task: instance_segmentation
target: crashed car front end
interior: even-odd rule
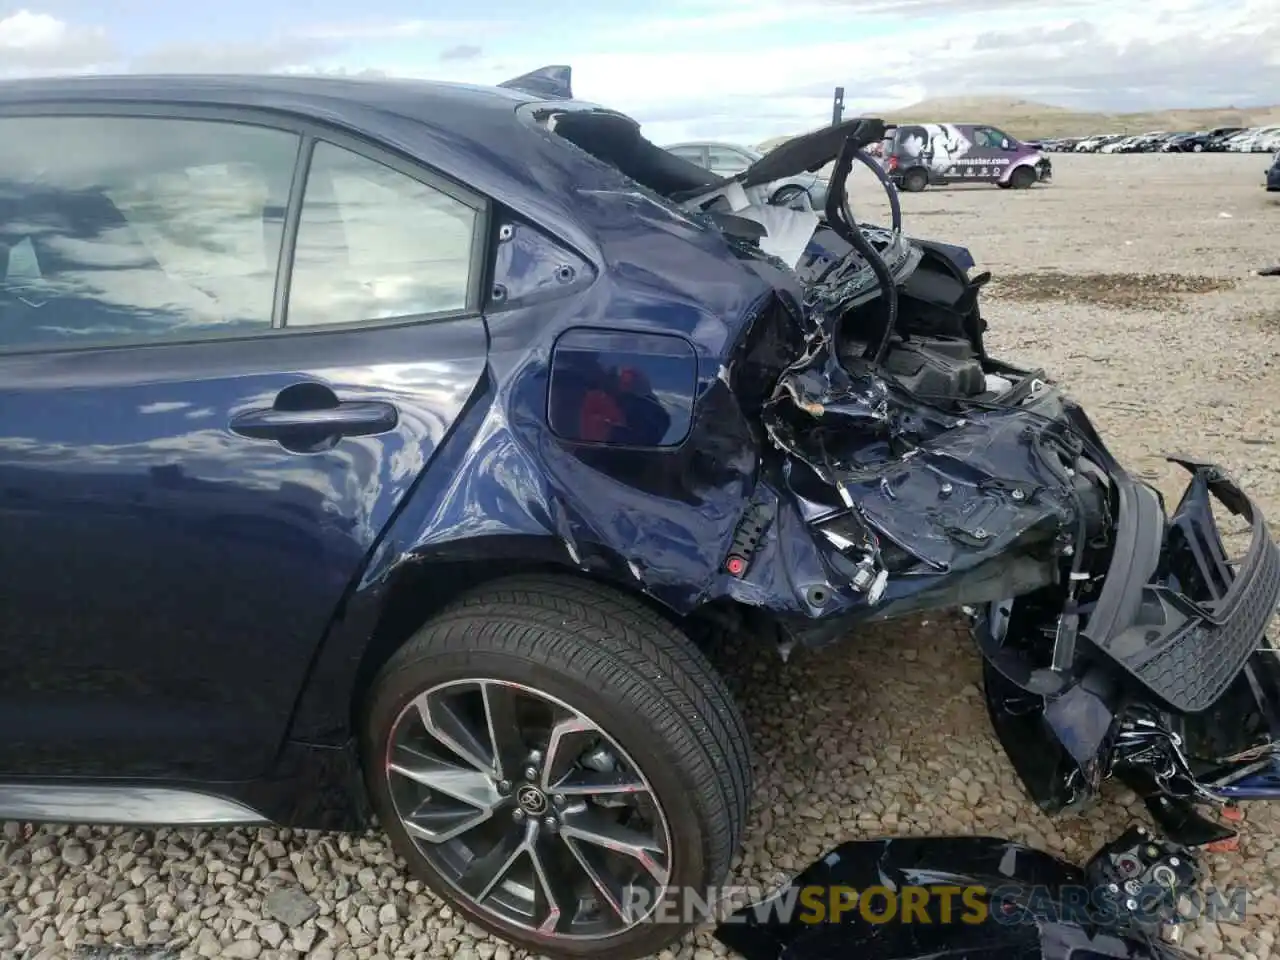
[[[711,303],[748,303],[712,352],[719,371],[698,389],[687,440],[662,465],[638,432],[613,427],[618,451],[532,438],[545,450],[540,471],[555,481],[540,493],[575,564],[606,577],[626,576],[680,617],[768,638],[781,652],[835,642],[860,624],[927,610],[963,607],[984,658],[991,719],[1031,796],[1048,812],[1078,808],[1096,796],[1104,779],[1119,777],[1140,792],[1171,836],[1190,845],[1222,838],[1224,830],[1196,812],[1196,804],[1280,794],[1280,676],[1264,635],[1280,594],[1280,556],[1257,509],[1218,467],[1183,460],[1193,476],[1182,502],[1170,513],[1156,491],[1130,476],[1111,454],[1083,410],[1040,371],[1022,369],[987,354],[979,297],[989,274],[976,274],[967,250],[907,237],[888,174],[864,150],[883,136],[884,123],[859,119],[788,141],[735,178],[719,179],[651,146],[623,116],[564,103],[531,107],[533,119],[629,178],[589,192],[590,208],[613,231],[613,205],[644,213],[655,239],[647,247],[623,230],[614,283],[637,282],[626,302],[650,303],[665,282],[692,310],[688,337],[706,336]],[[751,188],[833,163],[822,219],[815,212],[750,203]],[[857,223],[845,192],[854,164],[863,163],[885,184],[893,213],[887,227]],[[1210,507],[1213,499],[1252,521],[1252,548],[1238,561],[1229,560]],[[558,394],[553,354],[549,402],[573,413],[582,407],[577,393]],[[609,499],[585,495],[588,479],[608,474]],[[729,261],[753,276],[751,284],[733,282]],[[547,381],[533,378],[527,396],[547,395]]]

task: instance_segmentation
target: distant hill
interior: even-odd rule
[[[946,97],[929,99],[905,108],[880,114],[885,119],[900,123],[917,122],[971,122],[992,124],[1021,139],[1067,136],[1082,136],[1101,133],[1140,133],[1157,130],[1192,131],[1224,126],[1255,126],[1280,124],[1280,105],[1260,108],[1238,108],[1232,107],[1124,113],[1086,112],[1028,100],[991,97]],[[791,137],[774,137],[759,145],[759,149],[768,150]]]

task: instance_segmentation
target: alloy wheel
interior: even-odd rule
[[[643,921],[656,908],[669,884],[672,845],[666,817],[648,780],[616,741],[594,721],[556,697],[527,685],[491,679],[470,679],[438,685],[413,698],[395,720],[388,741],[385,768],[395,813],[422,856],[463,901],[505,923],[549,937],[589,940],[615,936]]]

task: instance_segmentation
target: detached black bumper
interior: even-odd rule
[[[1260,511],[1243,490],[1216,465],[1179,457],[1175,461],[1191,472],[1193,477],[1178,507],[1167,522],[1156,492],[1123,477],[1119,482],[1120,510],[1116,534],[1117,544],[1104,588],[1082,634],[1176,712],[1197,713],[1209,708],[1224,693],[1255,649],[1262,645],[1266,628],[1280,600],[1280,554]],[[1212,512],[1211,497],[1251,524],[1251,546],[1237,570],[1232,567]]]
[[[1028,597],[999,603],[974,615],[974,634],[984,653],[988,707],[995,730],[1032,797],[1048,813],[1076,807],[1094,797],[1103,779],[1113,775],[1137,790],[1172,837],[1190,845],[1221,838],[1224,830],[1192,813],[1192,804],[1280,797],[1280,657],[1269,648],[1265,633],[1280,601],[1280,552],[1258,507],[1222,469],[1206,462],[1176,458],[1193,476],[1174,512],[1167,514],[1157,491],[1129,477],[1116,463],[1105,464],[1114,485],[1116,512],[1109,566],[1092,603],[1080,608],[1084,621],[1072,666],[1062,674],[1042,668],[1022,677],[1008,668],[1006,649],[1034,649],[1035,637],[1052,636],[1058,612]],[[1213,513],[1214,501],[1249,524],[1252,539],[1245,557],[1232,563]]]

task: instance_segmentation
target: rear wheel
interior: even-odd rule
[[[1012,173],[1009,179],[1010,186],[1014,189],[1029,189],[1038,179],[1036,172],[1031,168],[1027,166],[1022,166],[1015,169]]]
[[[778,206],[789,207],[793,205],[803,196],[807,195],[807,191],[802,187],[795,185],[788,185],[782,187],[775,192],[770,199],[770,204]]]
[[[928,185],[928,175],[926,170],[916,167],[905,172],[901,178],[903,190],[907,192],[922,192]]]
[[[501,581],[464,596],[417,632],[380,671],[369,696],[364,747],[367,781],[382,825],[413,872],[471,919],[533,953],[581,957],[629,958],[656,952],[702,917],[688,917],[688,924],[647,922],[663,897],[690,887],[700,892],[722,882],[740,840],[749,797],[750,763],[746,730],[722,680],[685,635],[641,602],[604,586],[540,575]]]

